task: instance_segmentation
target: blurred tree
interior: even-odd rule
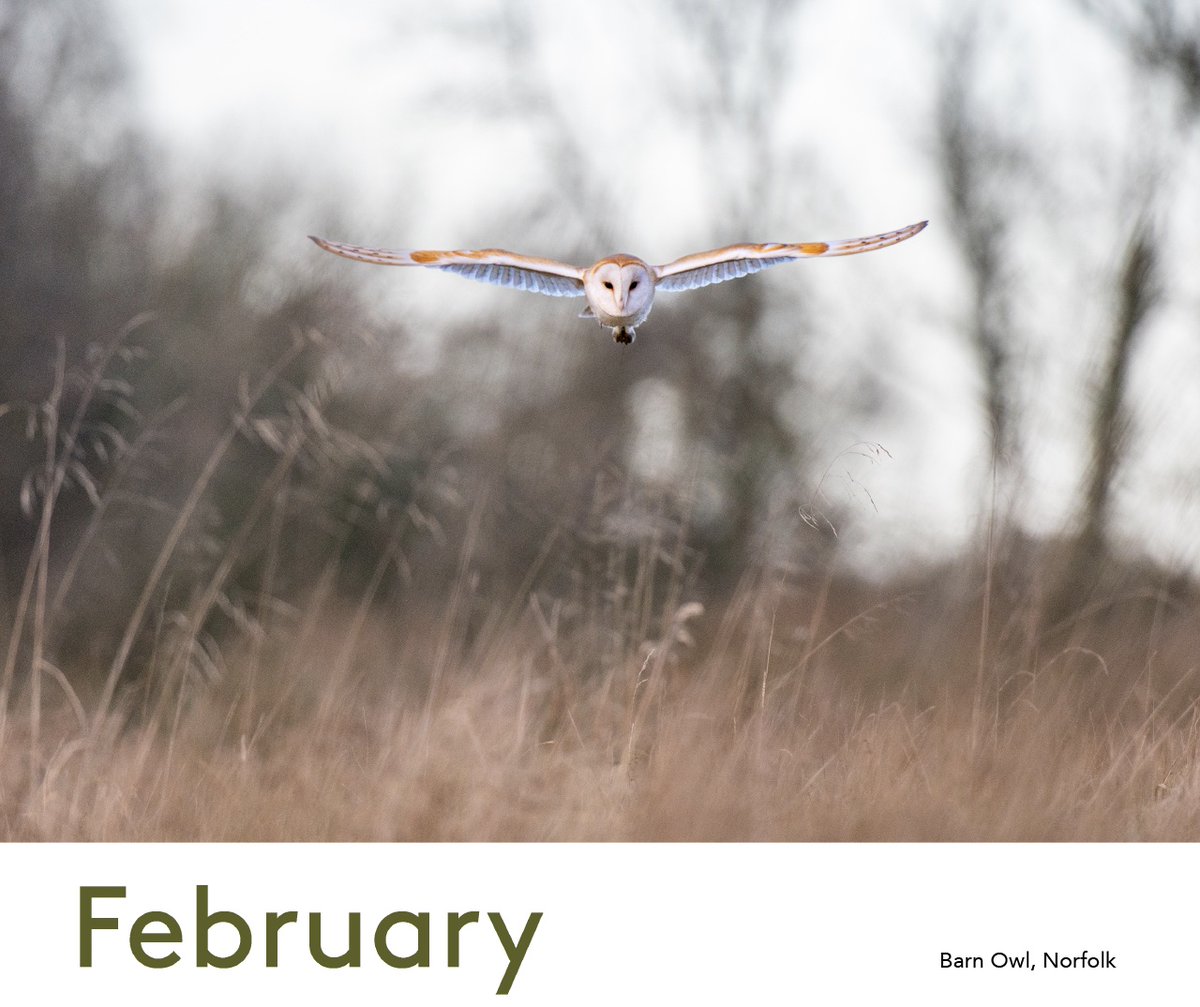
[[[721,314],[696,329],[709,329],[696,341],[707,374],[688,373],[689,382],[681,389],[689,435],[716,463],[717,492],[724,503],[720,522],[709,525],[705,546],[716,572],[726,580],[738,577],[763,544],[758,540],[781,482],[793,501],[799,490],[794,474],[805,462],[800,433],[802,418],[789,415],[785,403],[796,389],[806,326],[798,297],[787,303],[788,323],[772,331],[768,320],[773,296],[765,282],[739,282],[723,288],[708,300]],[[678,0],[671,6],[681,34],[697,51],[692,63],[706,70],[664,83],[668,103],[700,149],[709,190],[704,203],[712,245],[719,245],[757,233],[772,220],[784,220],[801,153],[787,136],[781,109],[792,64],[790,28],[805,0],[771,0],[746,7]],[[724,361],[714,356],[712,346],[722,339],[732,352]]]
[[[1076,0],[1080,7],[1108,29],[1145,68],[1168,75],[1179,86],[1184,116],[1194,121],[1200,121],[1200,8],[1191,0],[1138,0],[1116,3],[1111,0]]]
[[[1009,139],[993,125],[981,98],[979,78],[981,31],[977,14],[960,16],[943,41],[942,57],[936,87],[936,120],[938,165],[948,198],[950,228],[960,245],[970,290],[969,336],[978,359],[984,387],[984,410],[991,441],[992,471],[1004,481],[1020,479],[1020,440],[1014,409],[1012,348],[1014,343],[1009,306],[1010,290],[1013,279],[1009,248],[1009,231],[1020,189],[1019,177],[1025,166]]]
[[[1109,342],[1108,357],[1097,389],[1091,436],[1091,458],[1083,492],[1081,529],[1072,545],[1064,579],[1046,611],[1050,622],[1058,621],[1076,609],[1088,596],[1109,551],[1108,533],[1116,478],[1128,444],[1127,402],[1130,364],[1147,319],[1161,296],[1158,255],[1160,231],[1147,213],[1136,221],[1126,244],[1116,286],[1112,333]]]
[[[1152,208],[1171,203],[1170,171],[1157,166],[1145,173],[1143,208],[1127,226],[1128,236],[1115,279],[1111,330],[1106,361],[1096,389],[1090,441],[1090,458],[1080,506],[1080,529],[1071,545],[1063,576],[1047,606],[1046,619],[1052,624],[1073,615],[1094,590],[1111,552],[1110,531],[1112,504],[1120,467],[1129,449],[1129,371],[1151,311],[1163,300],[1165,280],[1160,251],[1167,239],[1167,217]],[[1178,132],[1160,143],[1143,145],[1165,158],[1184,149],[1188,129],[1200,121],[1200,8],[1173,0],[1140,0],[1116,5],[1108,0],[1078,0],[1078,5],[1124,46],[1144,72],[1165,74],[1177,84],[1182,101]]]
[[[38,403],[51,389],[56,343],[64,347],[68,369],[82,361],[90,344],[114,334],[145,306],[146,240],[155,198],[135,136],[126,129],[113,107],[113,92],[122,86],[121,59],[101,8],[74,0],[30,0],[0,7],[0,291],[0,403]],[[0,542],[26,536],[15,492],[41,448],[20,438],[21,419],[5,419],[6,449],[0,456]],[[122,283],[112,283],[111,268],[121,261]]]
[[[32,544],[50,531],[35,520],[40,497],[47,493],[45,440],[70,438],[71,457],[63,471],[63,493],[53,509],[56,530],[86,521],[97,492],[93,477],[99,457],[117,451],[121,438],[113,422],[129,404],[125,386],[112,381],[90,388],[81,379],[95,344],[110,342],[146,305],[147,240],[155,198],[138,141],[116,109],[124,75],[121,58],[103,9],[82,0],[31,0],[0,5],[0,402],[5,405],[0,428],[0,604],[6,604],[30,584]],[[73,435],[58,419],[69,416],[86,394],[89,412]],[[48,446],[57,454],[63,443]]]
[[[118,682],[140,671],[139,647],[160,644],[164,626],[184,627],[191,646],[224,628],[248,626],[276,608],[276,595],[298,600],[333,563],[332,592],[386,591],[399,572],[398,554],[437,521],[426,512],[446,436],[435,397],[411,395],[411,410],[396,409],[393,359],[405,333],[393,332],[386,354],[362,347],[367,313],[357,292],[336,279],[304,280],[278,259],[272,225],[297,195],[279,176],[260,192],[193,192],[185,234],[168,226],[182,202],[152,182],[155,151],[130,120],[128,84],[106,6],[83,0],[23,0],[0,4],[0,512],[1,700],[8,697],[19,667],[68,666],[78,681],[101,671],[106,704]],[[294,547],[279,551],[280,536],[288,536]],[[379,554],[392,561],[379,574]]]

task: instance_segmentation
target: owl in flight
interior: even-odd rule
[[[498,249],[444,251],[426,250],[390,250],[367,248],[309,236],[319,247],[346,258],[374,264],[430,267],[488,283],[559,297],[585,296],[587,305],[580,317],[594,317],[602,326],[611,328],[616,343],[629,344],[634,341],[636,328],[649,316],[656,293],[684,291],[739,278],[774,265],[809,257],[825,257],[856,254],[894,245],[919,233],[929,222],[923,221],[900,229],[867,237],[829,242],[738,244],[685,256],[663,265],[651,265],[632,255],[614,254],[584,268],[553,260],[523,255]]]

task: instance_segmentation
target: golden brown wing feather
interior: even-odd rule
[[[663,265],[653,267],[658,280],[657,289],[668,292],[692,289],[741,277],[775,265],[811,257],[827,257],[856,254],[887,247],[908,239],[923,230],[929,221],[922,221],[900,229],[871,236],[828,242],[737,244],[685,256]]]
[[[528,256],[499,249],[441,251],[373,248],[333,241],[309,235],[310,239],[322,249],[345,258],[374,264],[400,266],[420,266],[449,272],[482,282],[554,296],[583,296],[583,269],[555,260]]]

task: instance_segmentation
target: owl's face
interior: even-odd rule
[[[585,278],[585,292],[590,306],[602,324],[635,326],[645,319],[652,304],[654,292],[654,276],[649,267],[641,260],[630,256],[618,255],[602,260],[589,270]]]

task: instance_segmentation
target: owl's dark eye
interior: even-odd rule
[[[605,280],[603,284],[606,289],[612,290],[613,286],[611,282]]]
[[[639,281],[635,280],[630,283],[629,289],[632,291],[637,288]]]

